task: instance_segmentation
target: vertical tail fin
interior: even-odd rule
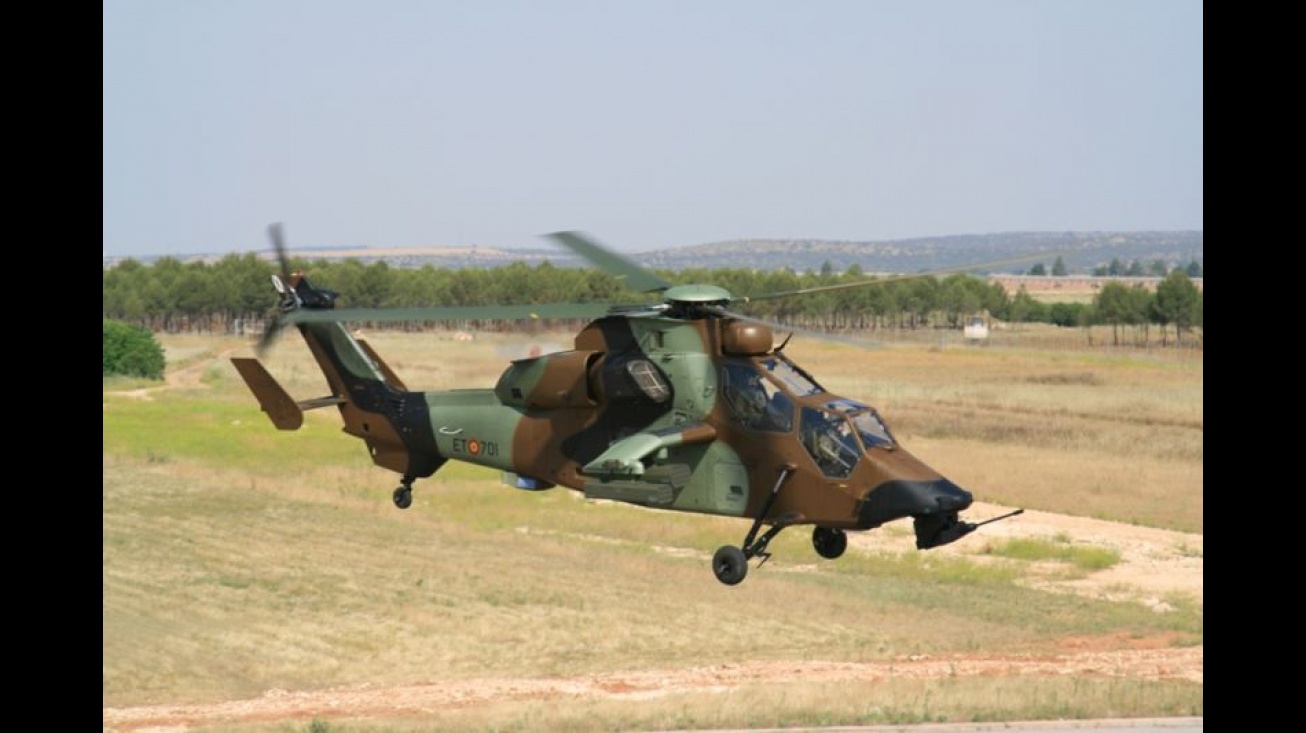
[[[377,366],[384,375],[387,383],[394,388],[401,391],[407,391],[407,387],[404,383],[384,360],[375,351],[366,340],[359,337],[357,340],[360,347],[364,350]]]
[[[331,394],[317,399],[295,402],[256,358],[231,359],[234,365],[276,427],[285,431],[300,428],[305,410],[335,405],[344,423],[343,431],[364,441],[375,464],[402,474],[405,488],[417,477],[429,476],[445,462],[436,445],[425,393],[409,391],[403,382],[367,343],[351,334],[338,320],[298,320],[297,314],[333,310],[339,293],[312,285],[301,270],[291,272],[279,223],[268,229],[279,260],[280,272],[271,277],[278,296],[278,312],[257,346],[259,355],[272,343],[277,333],[292,324],[300,332],[327,382]]]

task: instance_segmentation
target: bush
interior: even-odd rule
[[[107,319],[103,319],[103,376],[121,375],[154,379],[162,379],[166,362],[162,348],[150,331],[142,327]]]

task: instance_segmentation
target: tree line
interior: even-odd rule
[[[1089,303],[1042,303],[1021,289],[1011,294],[1000,284],[967,274],[894,280],[873,285],[732,305],[734,310],[794,327],[850,332],[884,329],[959,328],[969,316],[981,313],[1008,323],[1044,322],[1066,327],[1112,325],[1113,341],[1147,344],[1155,326],[1164,345],[1172,333],[1176,343],[1202,326],[1202,296],[1185,269],[1175,268],[1153,290],[1108,281]],[[311,271],[314,285],[340,292],[338,307],[369,308],[540,304],[565,302],[638,304],[651,302],[652,296],[631,290],[618,278],[599,270],[520,262],[493,268],[396,268],[381,260],[366,264],[356,259],[307,261],[292,258],[290,268]],[[243,333],[259,329],[272,314],[276,298],[270,278],[279,268],[253,253],[231,254],[213,262],[165,257],[148,264],[129,258],[103,271],[103,318],[137,325],[156,333],[189,331]],[[820,271],[799,273],[789,269],[760,271],[744,268],[696,268],[655,272],[670,283],[713,283],[738,296],[780,293],[868,280],[857,264],[837,274],[828,263]],[[521,325],[510,322],[483,321],[453,325],[459,328],[507,329]]]
[[[1154,260],[1145,267],[1141,261],[1136,259],[1126,266],[1119,258],[1113,258],[1109,264],[1095,267],[1090,274],[1095,277],[1139,277],[1148,276],[1164,278],[1168,275],[1171,269],[1164,260]],[[1055,277],[1066,276],[1068,272],[1063,257],[1057,256],[1049,273]],[[1191,278],[1202,277],[1202,265],[1194,258],[1182,269]],[[1040,262],[1031,267],[1028,274],[1035,276],[1047,276],[1049,272],[1044,263]]]

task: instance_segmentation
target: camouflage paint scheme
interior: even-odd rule
[[[765,548],[778,531],[793,525],[813,525],[812,542],[817,553],[833,560],[847,548],[846,530],[865,530],[911,516],[920,550],[953,542],[982,525],[959,520],[973,497],[904,450],[872,407],[825,391],[812,376],[774,347],[772,329],[764,322],[724,310],[734,297],[719,287],[701,284],[672,285],[573,233],[558,233],[555,238],[646,291],[664,290],[662,304],[637,306],[569,304],[393,310],[335,310],[336,292],[311,286],[301,272],[289,273],[279,227],[270,228],[283,267],[274,278],[282,313],[259,343],[265,346],[286,323],[298,328],[325,377],[331,394],[302,402],[292,399],[256,358],[232,358],[232,362],[278,430],[299,429],[305,410],[336,406],[347,433],[363,440],[374,463],[403,476],[392,498],[401,509],[411,505],[413,481],[431,476],[450,459],[499,469],[507,484],[532,491],[564,486],[592,498],[616,500],[660,509],[752,518],[741,546],[722,545],[712,560],[719,581],[732,586],[745,578],[749,558],[770,556]],[[375,351],[341,325],[348,320],[416,320],[472,318],[575,317],[582,312],[591,320],[577,335],[572,349],[511,362],[492,389],[411,391]]]
[[[577,334],[574,349],[511,362],[493,389],[467,389],[431,392],[408,391],[373,351],[336,322],[297,324],[326,378],[333,395],[315,402],[338,405],[346,433],[364,439],[374,463],[404,476],[406,482],[430,476],[449,459],[496,468],[534,488],[567,487],[594,496],[661,508],[742,517],[757,517],[787,466],[791,472],[764,519],[767,524],[811,524],[840,529],[870,529],[892,520],[920,514],[953,514],[969,505],[972,498],[898,445],[868,448],[847,477],[825,476],[794,432],[758,431],[742,426],[720,397],[721,370],[726,363],[753,364],[773,352],[770,328],[730,319],[681,319],[660,314],[609,315],[593,321]],[[672,394],[659,403],[641,392],[624,371],[631,362],[654,363]],[[824,391],[816,395],[792,396],[796,406],[820,407],[840,398]],[[277,424],[266,398],[267,385],[249,384]],[[255,359],[235,359],[244,374]]]

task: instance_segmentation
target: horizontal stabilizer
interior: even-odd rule
[[[231,360],[264,411],[279,430],[297,430],[303,423],[303,414],[301,409],[257,359],[233,357]]]
[[[275,427],[282,430],[295,430],[302,426],[304,411],[333,405],[342,404],[345,400],[334,395],[296,402],[268,372],[264,366],[255,358],[232,357],[231,361],[258,401],[263,411],[268,414]]]

